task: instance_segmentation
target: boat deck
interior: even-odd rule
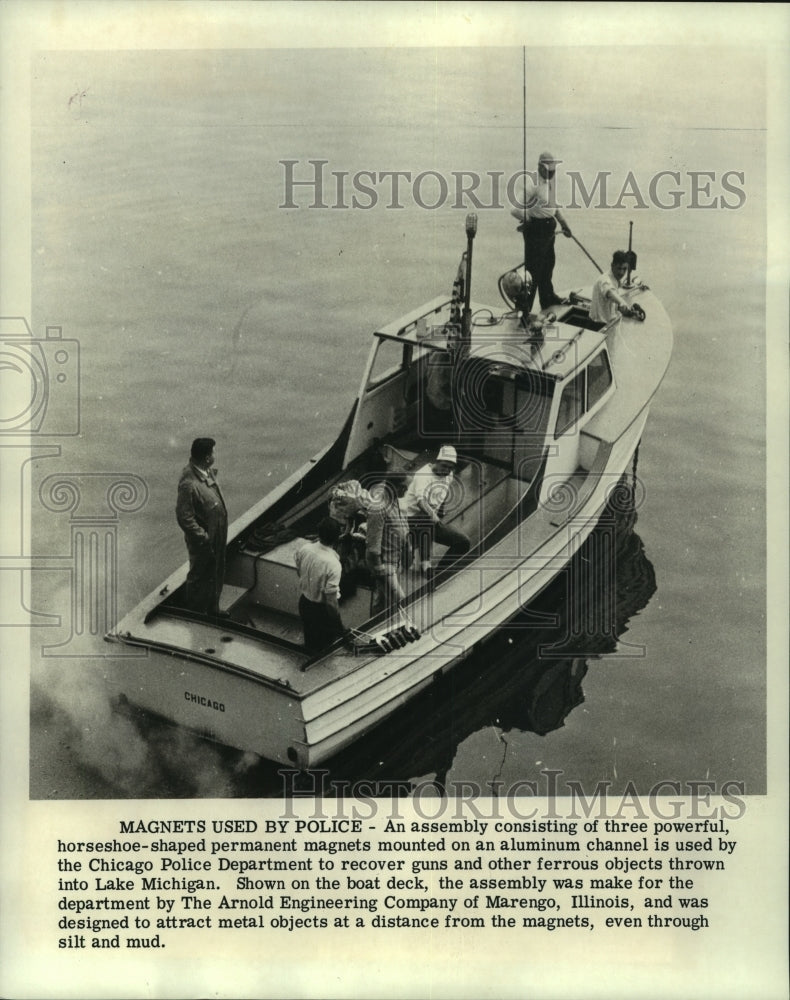
[[[199,660],[268,682],[305,697],[335,679],[355,671],[374,659],[391,660],[374,654],[358,654],[342,647],[314,664],[304,649],[301,622],[298,613],[298,579],[293,557],[296,550],[307,541],[304,537],[291,538],[268,551],[243,550],[237,556],[236,583],[225,584],[219,608],[228,615],[225,625],[186,615],[175,607],[162,607],[126,638],[164,651],[183,652]],[[480,539],[491,510],[494,517],[504,515],[527,485],[496,465],[460,455],[457,476],[461,500],[446,519],[465,532],[474,546]],[[417,562],[403,571],[401,581],[408,603],[411,598],[410,618],[420,631],[435,632],[436,618],[457,611],[461,593],[465,602],[477,603],[481,587],[481,571],[476,566],[459,572],[468,581],[450,597],[445,586],[433,594]],[[354,591],[341,601],[341,614],[346,627],[358,629],[370,619],[371,587],[363,574]],[[392,469],[411,469],[422,464],[428,453],[405,449],[392,449]],[[394,622],[377,624],[374,635],[404,623],[399,616]],[[432,559],[435,565],[447,549],[434,542]],[[480,504],[484,503],[489,514],[482,516]],[[511,565],[505,560],[500,575]],[[387,671],[393,671],[394,653]],[[267,647],[263,656],[261,642]]]
[[[409,567],[403,577],[410,617],[422,638],[387,656],[356,652],[340,646],[315,663],[304,650],[298,609],[298,583],[293,557],[322,517],[332,484],[361,476],[363,469],[354,463],[318,489],[301,494],[287,526],[290,536],[267,550],[253,548],[248,535],[264,519],[274,500],[299,483],[308,465],[234,525],[222,606],[229,618],[209,620],[180,610],[171,602],[187,573],[184,565],[121,622],[113,638],[170,656],[174,674],[185,659],[214,670],[245,676],[293,699],[309,699],[319,705],[363,684],[361,670],[369,672],[367,684],[391,682],[407,661],[419,662],[419,675],[444,668],[465,651],[457,637],[471,628],[481,636],[502,620],[502,609],[556,571],[557,558],[565,558],[566,525],[581,507],[609,461],[610,446],[641,416],[643,421],[649,400],[664,375],[671,350],[671,333],[665,313],[649,291],[638,293],[651,323],[626,322],[606,333],[618,392],[612,402],[583,427],[580,435],[592,443],[583,466],[567,475],[578,502],[573,509],[552,509],[551,503],[539,506],[501,542],[487,547],[484,556],[431,589],[417,568]],[[492,462],[484,462],[460,450],[457,477],[463,499],[447,519],[468,534],[473,546],[514,509],[530,483]],[[600,343],[601,332],[570,323],[558,336],[572,349],[555,361],[558,368],[578,363],[578,355]],[[370,619],[371,586],[362,578],[340,606],[347,627],[358,628]],[[388,471],[412,472],[430,457],[417,441],[408,444],[385,443]],[[390,338],[412,337],[418,342],[418,314],[411,328],[393,327],[381,332]],[[621,471],[629,455],[624,452],[612,465]],[[444,551],[438,544],[434,548],[434,562]],[[624,438],[621,450],[636,446]],[[544,551],[553,562],[543,567]]]
[[[294,559],[296,551],[315,535],[315,528],[323,510],[321,505],[299,524],[300,534],[264,552],[248,544],[237,559],[244,559],[254,568],[246,574],[252,585],[245,587],[225,585],[220,609],[229,612],[233,620],[296,644],[302,644],[302,631],[298,611],[298,581]],[[455,481],[458,499],[444,520],[465,532],[473,546],[479,542],[484,532],[484,526],[499,509],[503,513],[514,491],[508,484],[511,472],[492,463],[461,455]],[[372,582],[364,564],[364,541],[356,543],[360,567],[351,583],[341,595],[341,614],[347,627],[358,628],[371,617]],[[400,448],[385,444],[389,474],[398,473],[409,474],[432,460],[436,449]],[[401,583],[407,599],[425,585],[425,578],[417,560],[414,565],[402,568]],[[437,564],[447,548],[434,541],[432,552],[433,564]],[[344,482],[355,477],[350,473],[339,480]],[[485,505],[487,517],[483,516],[481,504]]]
[[[588,354],[599,345],[600,324],[591,323],[585,310],[571,304],[551,308],[535,314],[535,320],[543,331],[539,350],[533,348],[532,332],[524,327],[519,314],[504,307],[471,302],[472,319],[469,345],[472,354],[479,350],[487,357],[493,349],[501,348],[508,362],[528,370],[546,370],[555,378],[563,378]],[[378,330],[376,336],[428,350],[446,350],[448,346],[448,329],[451,325],[450,302],[438,297]],[[583,301],[589,297],[589,288],[577,291]]]
[[[241,600],[231,605],[230,614],[232,620],[241,624],[248,625],[266,635],[274,636],[299,646],[303,643],[303,637],[301,621],[297,612],[278,611],[259,604],[246,592]],[[340,612],[346,627],[358,628],[371,617],[372,588],[366,583],[357,583],[354,593],[340,601]],[[418,567],[410,567],[401,573],[400,580],[407,597],[416,592],[425,583],[425,578]],[[437,551],[440,555],[444,547],[436,545]]]

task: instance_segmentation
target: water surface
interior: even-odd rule
[[[384,195],[369,209],[283,209],[283,160],[326,159],[328,172],[515,172],[521,166],[521,52],[515,50],[48,53],[35,60],[33,116],[33,327],[58,324],[81,345],[81,435],[62,441],[62,456],[34,462],[34,487],[53,472],[135,473],[150,491],[144,509],[119,519],[117,605],[123,612],[153,588],[186,557],[173,512],[177,479],[193,437],[208,432],[217,439],[223,486],[234,518],[336,435],[353,401],[373,328],[450,289],[461,251],[466,203],[427,210],[405,195],[396,209]],[[645,499],[624,537],[616,629],[556,658],[540,658],[538,637],[501,645],[389,721],[329,767],[340,777],[512,783],[554,769],[592,789],[600,779],[646,792],[658,781],[741,780],[752,793],[765,790],[765,684],[764,97],[760,64],[738,66],[737,78],[756,80],[735,102],[712,74],[696,72],[696,91],[670,99],[690,52],[579,51],[559,71],[553,53],[530,53],[528,145],[532,159],[545,147],[562,157],[564,171],[610,172],[615,198],[630,170],[645,199],[650,179],[660,170],[679,171],[684,204],[671,212],[627,197],[620,209],[582,207],[566,212],[577,237],[600,263],[626,242],[632,219],[641,275],[661,299],[676,328],[674,359],[651,411],[638,458]],[[112,713],[103,688],[101,658],[41,657],[36,643],[66,636],[70,582],[66,573],[33,574],[37,602],[64,615],[64,628],[34,631],[30,794],[36,798],[276,795],[282,790],[271,766],[146,720]],[[506,208],[483,208],[475,248],[475,298],[496,302],[496,277],[519,259],[520,243]],[[742,171],[746,201],[736,209],[689,209],[690,171],[713,173],[712,196],[720,196],[723,172]],[[40,554],[69,552],[69,519],[34,504],[34,550]],[[596,274],[576,245],[559,238],[555,282],[562,291],[588,284]],[[614,82],[625,77],[635,85],[628,100],[611,101]]]

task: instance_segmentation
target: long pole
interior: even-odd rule
[[[632,256],[632,238],[633,222],[629,221],[629,228],[628,252],[627,265],[627,270],[625,287],[630,287],[631,266]]]
[[[526,134],[527,130],[526,119],[527,112],[526,107],[526,46],[523,46],[523,67],[522,71],[523,85],[523,117],[522,126],[523,148],[523,158],[522,162],[523,170],[523,179],[525,199],[525,206],[526,202],[527,139]],[[526,232],[525,231],[524,252],[524,269],[526,274],[527,268]],[[524,221],[526,226],[526,207]]]
[[[572,235],[571,238],[577,245],[597,269],[599,273],[603,273],[602,269],[576,237]]]

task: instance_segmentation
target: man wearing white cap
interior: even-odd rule
[[[435,570],[439,573],[470,549],[470,541],[464,533],[443,523],[441,517],[450,495],[457,459],[456,449],[451,445],[442,445],[435,461],[422,467],[415,472],[403,499],[403,504],[409,524],[410,534],[418,549],[423,573],[431,573],[431,550],[433,540],[449,547]]]
[[[557,222],[566,237],[571,237],[572,233],[557,205],[554,178],[557,160],[550,152],[542,152],[539,157],[537,185],[525,178],[519,207],[512,210],[511,214],[521,222],[518,229],[523,234],[525,251],[525,265],[534,280],[529,294],[526,312],[530,311],[537,290],[541,309],[546,309],[564,302],[554,291],[552,280],[555,261],[554,241]]]

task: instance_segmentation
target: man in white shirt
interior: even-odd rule
[[[555,263],[554,241],[557,222],[566,238],[573,235],[556,202],[555,183],[555,172],[558,161],[550,152],[542,152],[539,157],[537,184],[532,184],[526,177],[520,201],[521,206],[512,210],[510,214],[520,221],[518,229],[523,234],[525,254],[524,264],[534,280],[527,298],[525,315],[531,311],[536,291],[542,310],[565,303],[555,292],[552,280]]]
[[[419,552],[422,571],[427,574],[432,572],[431,554],[433,539],[449,547],[436,568],[438,574],[470,549],[470,539],[462,532],[443,523],[441,518],[444,506],[449,498],[455,469],[457,464],[457,454],[453,445],[442,445],[435,461],[422,467],[415,472],[403,499],[403,505],[409,524],[410,534]]]
[[[305,645],[310,652],[317,652],[345,633],[338,604],[341,572],[341,562],[334,548],[339,539],[341,528],[338,522],[330,517],[325,517],[318,526],[318,540],[307,543],[295,552],[294,559],[299,579],[299,611],[303,627]]]

